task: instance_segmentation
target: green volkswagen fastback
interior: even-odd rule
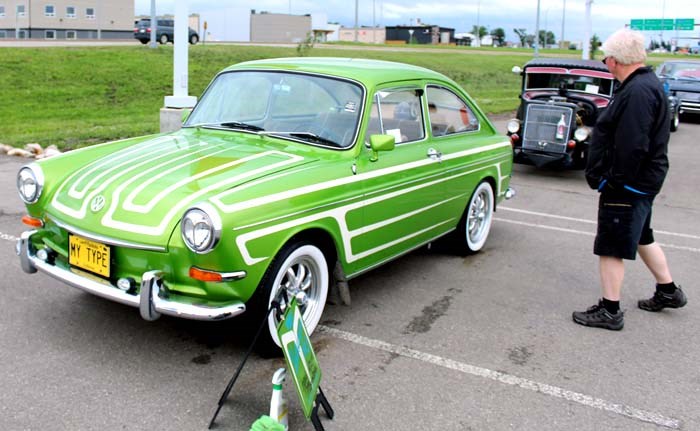
[[[470,97],[452,80],[428,69],[391,62],[334,58],[292,58],[244,62],[219,72],[178,132],[122,140],[85,148],[29,164],[19,170],[17,184],[28,213],[22,220],[33,229],[22,234],[16,248],[25,273],[40,271],[70,285],[111,300],[137,307],[143,319],[154,320],[163,314],[190,319],[221,321],[244,313],[262,323],[271,304],[284,290],[299,301],[309,333],[319,324],[330,288],[441,237],[459,253],[479,252],[488,237],[497,203],[511,196],[512,147],[506,137],[499,134]],[[275,348],[275,313],[258,344],[261,351]]]

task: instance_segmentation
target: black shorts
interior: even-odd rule
[[[653,232],[650,226],[653,201],[655,197],[635,196],[627,193],[617,194],[603,191],[600,196],[599,203],[597,233],[594,244],[594,254],[600,256],[611,256],[631,260],[635,260],[638,245],[647,245],[654,242]]]

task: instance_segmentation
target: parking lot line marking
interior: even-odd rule
[[[564,228],[540,224],[530,223],[500,218],[494,218],[495,221],[526,226],[539,228],[549,230],[571,233],[579,235],[585,235],[594,237],[596,233]],[[696,248],[664,243],[658,242],[659,245],[665,248],[692,252],[695,253],[700,253],[700,248]],[[657,233],[656,229],[654,232]]]
[[[334,328],[318,325],[317,331],[333,337],[367,347],[383,351],[471,375],[484,378],[561,399],[624,416],[628,418],[650,423],[672,429],[680,429],[682,421],[661,414],[639,409],[622,404],[615,403],[558,387],[484,368],[445,358],[435,355],[369,338]]]
[[[7,234],[0,232],[0,239],[10,241],[15,242],[19,239],[18,238],[12,235]]]
[[[597,222],[593,220],[589,220],[558,215],[546,213],[530,211],[502,206],[499,206],[498,209],[501,210],[531,215],[538,216],[553,218],[562,220],[573,221],[590,224],[596,224]],[[665,231],[654,229],[654,233],[664,234],[665,235],[674,236],[691,239],[695,239],[700,240],[700,236],[689,234],[680,233]]]

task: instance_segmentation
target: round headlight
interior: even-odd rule
[[[17,175],[17,187],[20,197],[25,203],[30,204],[37,202],[43,189],[44,181],[43,173],[40,167],[37,164],[33,163],[21,168]]]
[[[218,213],[214,207],[208,204],[200,204],[187,210],[183,216],[181,222],[181,233],[184,241],[188,248],[196,253],[202,254],[207,253],[213,249],[217,244],[221,236],[222,226],[221,220]]]
[[[520,129],[520,121],[516,119],[513,119],[507,122],[507,129],[509,133],[517,133]]]
[[[583,142],[588,138],[590,134],[590,130],[588,127],[582,126],[577,129],[574,134],[574,138],[579,142]]]

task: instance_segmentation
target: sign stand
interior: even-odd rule
[[[334,417],[334,412],[330,404],[326,398],[319,385],[319,391],[317,395],[315,405],[312,411],[310,420],[314,426],[315,431],[325,431],[323,426],[318,415],[318,411],[319,405],[322,405],[327,417],[332,420]]]
[[[219,399],[217,408],[209,424],[208,429],[212,429],[215,421],[222,407],[229,395],[245,364],[249,358],[262,331],[267,325],[269,315],[273,310],[277,310],[278,316],[282,314],[279,302],[277,300],[273,301],[264,318],[257,332],[242,361]],[[286,292],[283,293],[286,299]]]

